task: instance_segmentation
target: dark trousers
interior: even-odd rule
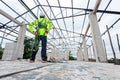
[[[36,54],[39,49],[39,43],[41,39],[41,48],[42,46],[41,52],[41,56],[42,60],[47,61],[46,49],[47,47],[47,36],[36,36],[34,41],[33,44],[31,58],[30,59],[34,61],[36,56]]]

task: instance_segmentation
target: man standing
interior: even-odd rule
[[[48,19],[44,17],[46,16],[42,13],[41,12],[40,17],[39,19],[34,21],[29,24],[29,28],[30,32],[31,32],[35,35],[35,39],[33,43],[32,52],[31,59],[30,57],[30,62],[34,62],[35,60],[35,58],[36,54],[39,49],[39,43],[41,39],[41,47],[42,45],[41,54],[42,62],[47,62],[47,57],[46,53],[47,45],[47,36],[49,31],[51,30],[52,26],[52,21],[51,21]]]

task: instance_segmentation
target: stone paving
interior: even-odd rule
[[[27,61],[0,61],[0,80],[120,80],[120,65],[116,65],[107,63],[101,63],[89,62],[85,62],[69,61],[67,63],[67,61],[60,63],[44,63],[38,62],[38,61],[34,63],[30,63]]]

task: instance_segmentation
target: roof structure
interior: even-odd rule
[[[51,45],[48,44],[48,47],[52,45],[56,46],[57,48],[67,50],[65,49],[72,51],[72,53],[76,53],[76,52],[81,45],[82,43],[82,35],[85,35],[86,37],[87,45],[88,47],[92,46],[91,40],[92,42],[92,37],[90,28],[88,28],[89,22],[89,18],[88,20],[89,13],[91,13],[95,8],[96,4],[98,0],[0,0],[0,9],[5,12],[12,16],[14,19],[20,22],[22,22],[24,21],[27,26],[30,22],[31,22],[39,18],[41,12],[43,12],[47,18],[51,19],[53,23],[53,27],[49,34],[48,39],[48,41]],[[103,40],[104,38],[106,46],[107,45],[110,45],[108,38],[106,26],[107,24],[112,35],[111,36],[113,37],[117,35],[115,34],[120,34],[119,28],[120,24],[120,5],[119,7],[120,0],[102,0],[97,10],[96,11],[97,16],[100,28],[101,36]],[[0,13],[0,43],[4,48],[5,43],[10,42],[16,41],[17,35],[18,37],[19,25],[2,15]],[[26,32],[26,36],[30,38],[32,38],[35,36],[28,32]],[[117,52],[119,52],[118,47],[115,47]],[[111,47],[107,46],[107,50],[110,51],[112,51],[108,49]],[[116,42],[113,44],[115,45],[118,43]],[[111,40],[117,40],[115,39],[117,38],[113,39]]]

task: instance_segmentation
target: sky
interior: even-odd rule
[[[89,22],[88,15],[85,16],[87,17],[83,16],[79,16],[72,18],[73,17],[63,19],[55,20],[52,21],[54,25],[55,28],[60,28],[64,30],[73,31],[73,19],[74,21],[74,32],[84,34],[86,30],[87,26]],[[71,38],[67,38],[66,41],[63,39],[66,43],[63,43],[61,39],[56,39],[58,40],[51,39],[52,37],[53,39],[53,33],[55,38],[59,38],[57,32],[52,29],[50,32],[51,35],[48,36],[48,38],[50,38],[48,41],[53,43],[54,44],[58,45],[62,44],[62,47],[66,45],[68,45],[69,50],[71,50],[73,54],[77,53],[78,47],[81,45],[76,45],[79,41],[80,43],[82,42],[82,38],[80,38],[78,34],[68,33],[66,31],[62,31],[62,32],[58,29],[57,29],[60,36],[64,37],[76,37],[75,39]],[[2,0],[4,1],[0,1],[0,9],[1,9],[8,13],[14,18],[18,16],[19,13],[20,14],[22,14],[27,11],[20,3],[19,0]],[[62,8],[61,10],[58,8],[53,7],[52,10],[48,7],[43,6],[45,7],[43,7],[47,13],[50,19],[61,18],[63,13],[64,18],[65,17],[73,15],[77,15],[86,13],[83,11],[76,9],[73,10],[73,14],[71,9],[66,9]],[[101,34],[105,32],[106,30],[106,26],[107,24],[109,28],[116,20],[120,18],[120,13],[119,15],[111,14],[104,14],[102,17],[100,22],[99,23],[100,32]],[[120,58],[120,52],[118,48],[116,34],[118,34],[120,39],[120,21],[119,21],[110,29],[111,39],[112,37],[113,46],[115,50],[117,58]],[[71,0],[49,0],[48,1],[51,6],[59,6],[59,5],[58,1],[59,1],[61,6],[66,7],[71,7]],[[107,33],[101,37],[104,39],[106,47],[106,50],[108,57],[109,58],[113,57],[112,51],[109,40],[108,34]],[[108,7],[107,10],[110,11],[116,11],[120,12],[120,4],[119,6],[120,0],[112,0],[112,1]],[[78,8],[84,8],[86,9],[88,1],[89,0],[73,0],[73,7]],[[27,5],[28,5],[30,9],[36,6],[35,2],[37,2],[37,0],[23,0],[26,4]],[[104,10],[109,2],[111,0],[102,0],[102,1],[99,7],[99,10]],[[36,19],[28,12],[28,13],[24,14],[26,15],[21,16],[30,22]],[[88,9],[93,9],[97,0],[90,0],[89,6]],[[4,17],[5,16],[0,15],[0,22],[2,23],[6,23],[10,20]],[[36,8],[32,10],[37,16],[38,17],[41,12],[45,12],[40,8],[42,10],[38,10],[38,8]],[[4,2],[8,5],[18,13],[18,14],[17,14],[15,13],[3,3]],[[5,37],[15,40],[15,37],[10,36],[10,35],[5,34]],[[48,3],[44,0],[41,1],[39,0],[42,5],[48,5]],[[91,42],[92,38],[89,38],[87,41],[87,45],[91,45]],[[10,42],[12,41],[4,40],[2,46],[4,47],[6,43]],[[7,25],[9,26],[16,26],[16,24],[12,22]],[[27,32],[26,35],[30,37],[33,37],[33,35]],[[97,16],[98,20],[101,15],[101,13],[97,13]],[[17,18],[20,22],[25,21],[21,18]],[[10,31],[10,34],[17,36],[18,35]],[[87,35],[89,35],[91,34],[91,30],[89,30]],[[0,31],[0,36],[3,36],[3,33]],[[85,22],[83,25],[84,17],[85,18]],[[4,31],[4,29],[0,29],[1,30]],[[18,30],[19,30],[19,28],[15,29]],[[63,21],[65,21],[65,25],[64,23]],[[27,21],[26,24],[28,24]],[[62,10],[62,15],[61,13]],[[66,23],[66,28],[65,26]],[[9,34],[9,31],[7,31],[8,32]],[[0,40],[1,42],[1,37]],[[60,25],[57,25],[58,24]]]

